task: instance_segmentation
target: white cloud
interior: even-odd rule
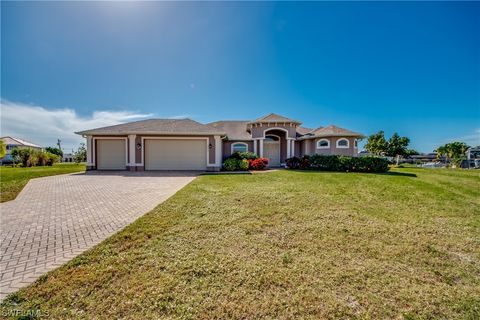
[[[450,139],[446,139],[445,142],[450,142],[457,141],[464,142],[468,145],[472,146],[476,146],[480,145],[480,128],[476,128],[478,129],[474,129],[472,133],[467,135]]]
[[[1,102],[0,114],[1,126],[0,131],[1,136],[11,136],[21,138],[42,146],[54,146],[59,138],[62,142],[62,146],[68,153],[73,148],[77,148],[80,142],[85,142],[83,138],[73,132],[89,129],[118,124],[142,119],[153,116],[150,114],[137,113],[129,111],[94,111],[91,116],[83,117],[77,114],[75,110],[67,108],[61,109],[49,109],[39,106],[13,102],[2,99]]]

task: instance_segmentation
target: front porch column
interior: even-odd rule
[[[288,139],[288,137],[286,142],[287,146],[287,158],[290,158],[291,156],[291,139]]]
[[[295,155],[295,140],[291,140],[292,145],[291,150],[291,157],[294,157]]]
[[[259,151],[260,155],[258,156],[263,157],[263,145],[264,139],[260,139],[258,140],[259,142]]]
[[[92,136],[88,135],[90,136],[86,136],[86,140],[87,158],[87,169],[92,169],[94,165],[93,161],[93,157],[92,155],[93,151]]]
[[[257,140],[253,140],[253,151],[256,155],[257,153]]]
[[[215,167],[220,167],[222,162],[222,141],[220,136],[214,136],[215,144]]]
[[[136,148],[135,144],[136,140],[136,135],[132,134],[134,135],[128,135],[128,142],[129,146],[128,151],[128,165],[130,168],[130,170],[135,170],[136,162]]]

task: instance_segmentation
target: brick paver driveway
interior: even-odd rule
[[[0,300],[10,293],[33,282],[41,275],[59,266],[84,251],[92,247],[152,209],[194,179],[197,173],[189,172],[155,172],[151,173],[121,172],[97,172],[62,175],[32,179],[15,200],[0,204],[0,268],[1,274],[0,283],[1,291]]]

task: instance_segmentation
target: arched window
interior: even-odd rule
[[[354,147],[357,148],[358,148],[358,140],[355,139],[354,142]]]
[[[265,138],[266,141],[278,141],[280,140],[279,136],[273,135],[266,135]]]
[[[248,152],[248,144],[243,142],[236,142],[231,145],[231,153],[233,154],[235,152]]]
[[[347,139],[343,138],[339,139],[338,139],[336,143],[336,147],[339,148],[349,148],[349,141]]]
[[[330,148],[330,141],[326,139],[319,139],[321,140],[317,141],[317,149],[325,149]]]

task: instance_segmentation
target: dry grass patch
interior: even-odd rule
[[[232,175],[199,177],[169,200],[122,231],[88,252],[49,274],[33,285],[13,295],[3,303],[2,310],[39,308],[48,311],[52,318],[173,318],[196,319],[233,318],[335,318],[476,319],[480,317],[480,178],[478,172],[414,169],[397,169],[395,174],[372,174],[281,171],[262,175]]]

